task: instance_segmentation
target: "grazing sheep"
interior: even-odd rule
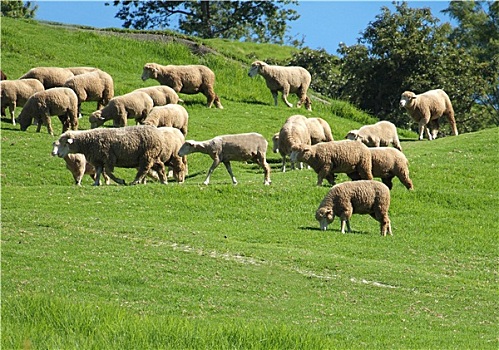
[[[153,108],[153,101],[149,95],[144,92],[139,91],[135,91],[130,93],[112,98],[109,102],[103,109],[93,112],[89,118],[91,124],[91,128],[96,128],[104,124],[108,120],[113,120],[113,126],[118,127],[123,127],[127,125],[127,118],[134,118],[140,120],[145,119],[148,114]]]
[[[0,71],[0,81],[6,80],[8,79],[5,73],[1,70]]]
[[[214,90],[215,79],[215,75],[213,71],[207,67],[202,65],[169,65],[165,66],[154,63],[146,63],[143,68],[142,79],[144,81],[150,78],[157,80],[161,84],[171,87],[176,93],[194,94],[201,93],[207,97],[207,105],[209,109],[214,103],[217,108],[223,109],[220,99],[216,94]]]
[[[84,175],[87,174],[95,181],[96,177],[96,171],[95,167],[88,162],[83,154],[78,153],[74,154],[68,154],[63,158],[66,164],[66,168],[71,172],[75,181],[75,185],[81,186],[81,181]],[[111,183],[109,177],[104,173],[105,183],[107,184]]]
[[[33,79],[23,79],[21,80],[6,80],[0,82],[1,108],[1,114],[5,116],[5,110],[8,106],[11,117],[12,123],[15,126],[15,109],[19,106],[24,106],[28,99],[37,92],[45,90],[40,81]]]
[[[397,132],[396,126],[392,123],[388,121],[381,121],[371,125],[367,125],[363,126],[358,130],[352,130],[346,135],[346,139],[353,140],[361,141],[369,147],[383,147],[388,146],[391,144],[400,151],[402,150]]]
[[[267,87],[269,88],[273,96],[275,105],[277,106],[278,91],[282,92],[282,98],[284,102],[288,107],[292,107],[292,104],[288,102],[287,97],[290,93],[295,93],[298,97],[297,107],[300,107],[304,103],[307,110],[311,111],[311,99],[306,95],[311,82],[311,75],[304,67],[294,67],[272,66],[262,61],[255,61],[252,64],[248,74],[251,78],[259,74],[266,80]]]
[[[174,178],[175,178],[178,183],[183,183],[185,179],[187,172],[187,160],[186,156],[180,156],[179,151],[182,146],[185,142],[185,137],[179,129],[172,127],[161,127],[157,129],[163,134],[164,142],[164,146],[163,151],[161,156],[161,160],[164,164],[164,165],[172,168]]]
[[[99,110],[109,103],[110,99],[114,98],[114,83],[112,77],[106,72],[99,70],[95,70],[90,72],[76,75],[65,82],[64,86],[72,89],[76,94],[78,98],[78,111],[81,116],[81,103],[88,101],[97,101],[97,110]]]
[[[188,118],[189,118],[187,110],[181,105],[172,104],[172,105],[153,107],[151,111],[145,119],[139,121],[141,124],[154,126],[159,127],[167,126],[176,128],[180,130],[184,136],[187,135],[188,129]]]
[[[293,115],[287,119],[277,135],[277,134],[273,136],[273,149],[275,153],[279,152],[282,158],[282,172],[286,172],[286,156],[291,154],[292,148],[302,144],[309,145],[311,144],[310,134],[307,125],[307,118],[301,115]],[[295,162],[291,159],[291,169],[295,169]],[[302,169],[302,165],[301,162],[297,168]]]
[[[381,178],[383,183],[391,190],[393,186],[392,181],[393,177],[397,177],[408,190],[413,190],[413,183],[409,176],[408,160],[402,152],[394,148],[384,147],[378,147],[376,148],[370,148],[372,163],[372,171],[373,177]],[[353,180],[359,180],[361,176],[356,172],[346,174]]]
[[[314,145],[303,145],[294,147],[291,156],[291,161],[301,161],[306,163],[313,168],[318,175],[317,185],[321,186],[324,179],[329,180],[327,181],[334,185],[334,173],[347,173],[357,172],[361,179],[373,180],[372,169],[371,154],[368,147],[362,143],[348,140],[341,141],[333,141],[321,143]]]
[[[40,132],[42,124],[47,125],[48,133],[53,136],[53,131],[50,116],[57,115],[63,125],[63,133],[70,129],[74,130],[78,130],[78,98],[72,89],[63,87],[58,87],[38,92],[32,95],[27,101],[17,119],[20,125],[21,130],[24,131],[31,125],[34,117],[37,125],[37,132]]]
[[[446,115],[451,127],[453,135],[457,136],[458,132],[454,115],[454,111],[450,100],[447,94],[441,89],[436,89],[417,95],[414,92],[406,91],[401,95],[400,106],[405,108],[412,119],[419,124],[419,140],[423,139],[425,129],[429,140],[432,140],[436,138],[438,131],[438,120],[441,116]],[[437,121],[432,124],[435,129],[431,133],[428,124],[433,120]]]
[[[349,233],[351,232],[350,223],[350,219],[353,214],[368,214],[380,223],[380,231],[382,236],[392,235],[391,224],[388,214],[390,203],[390,191],[385,185],[377,181],[369,180],[360,180],[362,181],[346,182],[333,186],[326,196],[325,196],[315,214],[316,220],[319,221],[321,230],[327,230],[328,224],[332,223],[336,215],[341,219],[341,233],[345,233],[345,224]]]
[[[266,161],[266,152],[268,143],[263,136],[257,133],[244,133],[246,134],[223,135],[206,141],[200,142],[190,140],[185,142],[179,151],[179,156],[185,156],[191,153],[198,152],[207,154],[214,160],[209,170],[204,184],[208,185],[210,180],[210,176],[217,166],[222,162],[231,176],[233,184],[236,185],[237,181],[232,172],[230,161],[242,161],[253,160],[264,169],[264,185],[270,185],[270,167]]]
[[[63,87],[67,80],[75,75],[67,68],[53,67],[37,67],[30,70],[22,76],[21,75],[20,79],[26,79],[30,78],[39,80],[43,85],[45,89],[56,87]]]
[[[176,104],[180,102],[185,102],[180,99],[178,95],[173,89],[168,86],[164,85],[160,85],[158,86],[153,86],[144,88],[140,88],[133,91],[142,91],[148,94],[153,100],[154,106],[163,106],[169,104]]]
[[[100,175],[104,172],[116,183],[125,185],[125,181],[116,177],[113,173],[115,167],[132,168],[138,168],[137,175],[131,184],[134,185],[142,182],[148,172],[151,168],[158,173],[161,183],[166,183],[166,177],[161,157],[164,150],[163,134],[157,128],[149,126],[131,126],[117,129],[109,128],[102,128],[83,131],[69,131],[60,136],[53,146],[52,155],[63,158],[70,153],[82,153],[85,157],[96,169],[96,178],[93,186],[100,186]]]

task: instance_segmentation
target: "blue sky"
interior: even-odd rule
[[[339,43],[342,42],[350,46],[356,43],[360,34],[375,17],[379,13],[382,6],[386,6],[393,11],[392,1],[301,1],[296,9],[302,16],[296,21],[290,22],[291,29],[287,34],[299,40],[304,38],[306,46],[315,49],[323,48],[332,54],[336,54]],[[99,28],[105,28],[112,27],[121,28],[122,22],[114,17],[119,7],[104,5],[105,1],[34,1],[38,6],[35,19],[72,24],[86,25]],[[448,7],[449,1],[408,1],[410,7],[416,8],[429,7],[433,15],[437,17],[443,22],[449,22],[449,18],[439,12]]]

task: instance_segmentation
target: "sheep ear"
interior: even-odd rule
[[[414,100],[418,97],[417,96],[413,96],[409,99]]]

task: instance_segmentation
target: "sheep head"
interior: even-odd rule
[[[185,141],[183,145],[181,147],[178,152],[179,157],[183,157],[191,153],[195,152],[195,146],[196,142],[191,140],[187,140],[189,141]]]
[[[158,74],[158,70],[155,64],[150,63],[146,63],[143,68],[143,72],[141,78],[144,81],[150,78],[155,79],[157,78]]]
[[[333,209],[329,207],[320,207],[316,212],[315,216],[317,221],[319,221],[321,231],[322,230],[323,231],[327,230],[327,226],[334,221],[334,216]]]
[[[307,162],[313,155],[313,153],[311,147],[307,145],[303,145],[299,146],[296,146],[292,147],[292,151],[290,155],[290,160],[293,162],[303,162],[307,163]]]
[[[359,136],[358,134],[358,130],[353,130],[349,131],[345,138],[349,140],[357,140]]]
[[[404,107],[408,108],[408,107],[412,102],[412,101],[416,99],[416,97],[417,97],[415,93],[410,91],[405,91],[401,96],[400,103],[400,107]]]
[[[102,111],[100,110],[93,112],[89,118],[89,122],[91,123],[91,128],[93,129],[101,125],[102,125],[105,120],[102,116]]]
[[[66,133],[65,133],[56,141],[53,144],[52,156],[56,156],[56,155],[61,158],[63,158],[67,156],[70,152],[70,145],[74,144],[74,139],[70,134]]]
[[[278,153],[279,151],[279,133],[275,133],[272,138],[273,146],[273,153]]]
[[[254,61],[251,66],[250,71],[249,69],[248,75],[249,77],[253,77],[257,75],[262,67],[267,65],[265,62],[261,61]]]

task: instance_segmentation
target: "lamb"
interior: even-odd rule
[[[172,104],[172,105],[153,107],[151,111],[146,118],[140,121],[141,124],[154,126],[159,127],[167,126],[176,128],[180,130],[184,136],[187,135],[188,129],[188,118],[189,118],[187,110],[183,106],[179,105]]]
[[[318,175],[317,186],[321,186],[324,178],[333,185],[335,173],[347,173],[358,172],[360,179],[373,180],[371,155],[369,148],[362,143],[349,140],[343,140],[341,141],[333,141],[321,143],[314,145],[303,145],[294,147],[291,156],[291,161],[301,161],[306,163],[313,168]]]
[[[253,160],[264,169],[264,185],[271,185],[270,174],[270,167],[266,161],[266,152],[268,143],[263,136],[257,133],[246,133],[244,134],[222,135],[206,141],[200,142],[190,140],[185,142],[179,150],[179,156],[185,156],[191,153],[198,152],[207,154],[214,160],[204,182],[205,186],[209,184],[211,174],[221,162],[224,164],[232,179],[232,183],[236,185],[237,181],[232,172],[230,161],[242,161]]]
[[[293,67],[273,66],[261,61],[254,61],[248,73],[249,77],[253,77],[259,74],[264,77],[267,86],[270,90],[274,99],[275,106],[277,106],[278,91],[282,92],[282,98],[284,102],[288,107],[292,107],[292,104],[288,102],[287,97],[290,93],[294,93],[298,96],[299,100],[297,104],[298,109],[304,103],[307,110],[311,111],[311,99],[306,95],[311,82],[311,75],[304,67]]]
[[[88,162],[96,167],[96,178],[93,186],[100,186],[100,175],[104,172],[114,181],[119,184],[126,185],[125,180],[116,177],[113,173],[115,167],[132,168],[138,168],[137,174],[131,185],[141,183],[151,168],[158,173],[161,183],[166,184],[166,177],[163,163],[160,159],[164,150],[163,134],[156,127],[146,126],[131,126],[117,129],[109,128],[103,128],[80,131],[69,131],[60,136],[53,146],[52,155],[63,158],[70,153],[82,153]]]
[[[144,81],[150,78],[156,80],[161,84],[171,87],[176,93],[194,94],[201,93],[207,97],[207,107],[211,108],[214,103],[217,108],[223,109],[220,99],[214,91],[215,75],[213,71],[207,67],[202,65],[160,65],[156,63],[146,63],[143,68],[142,79]]]
[[[401,95],[400,106],[404,107],[413,120],[417,122],[419,127],[419,140],[423,139],[425,129],[429,140],[433,140],[437,137],[438,129],[438,119],[445,114],[451,126],[452,134],[457,136],[458,132],[454,115],[454,111],[450,100],[447,94],[441,89],[436,89],[417,95],[414,92],[406,91]],[[430,123],[436,128],[430,132],[428,126]]]
[[[73,76],[65,82],[64,86],[74,90],[78,98],[78,107],[79,115],[81,115],[81,103],[88,101],[97,101],[97,110],[99,110],[109,103],[110,99],[114,98],[114,83],[112,77],[104,71],[95,69],[96,70],[90,72]]]
[[[413,190],[413,183],[409,176],[408,161],[404,154],[400,151],[394,148],[386,147],[379,147],[377,148],[368,148],[371,154],[372,164],[372,171],[373,177],[377,177],[381,178],[383,183],[391,190],[393,186],[392,180],[396,176],[408,190]],[[359,180],[361,176],[356,172],[346,174],[353,180]]]
[[[21,130],[24,131],[31,125],[34,117],[37,125],[37,132],[40,132],[42,124],[47,125],[48,133],[53,136],[53,131],[50,116],[57,115],[63,124],[63,133],[70,129],[74,130],[78,130],[78,99],[73,89],[62,87],[40,91],[34,94],[28,99],[17,119],[20,125]]]
[[[23,79],[21,80],[6,80],[0,82],[1,108],[1,114],[5,116],[5,111],[6,107],[9,107],[9,111],[11,116],[12,124],[15,125],[15,109],[19,106],[24,106],[28,99],[37,92],[45,90],[41,82],[35,79]]]
[[[186,156],[180,156],[179,151],[185,141],[185,137],[179,129],[171,127],[161,127],[157,129],[162,133],[164,141],[164,146],[163,151],[161,156],[161,160],[165,166],[168,166],[172,168],[174,178],[176,179],[178,183],[183,183],[185,179],[187,172],[187,160]]]
[[[282,158],[282,172],[286,172],[286,156],[291,154],[293,147],[303,144],[310,145],[311,141],[310,134],[307,125],[307,118],[301,115],[293,115],[287,119],[277,135],[276,133],[272,138],[273,142],[273,149],[274,153],[279,152]],[[291,169],[295,169],[295,162],[291,159]],[[302,169],[302,165],[301,162],[297,168]]]
[[[345,224],[349,233],[351,232],[350,219],[353,214],[368,214],[380,223],[380,232],[382,236],[392,235],[391,223],[388,214],[390,203],[390,191],[385,185],[377,181],[369,180],[360,180],[362,181],[347,182],[335,185],[331,189],[321,202],[315,214],[316,219],[320,224],[320,229],[326,231],[328,224],[332,223],[336,215],[341,219],[341,233],[345,233]]]
[[[153,100],[149,95],[141,91],[135,91],[130,93],[112,98],[109,102],[103,109],[93,112],[89,118],[91,124],[91,128],[95,128],[101,126],[108,120],[113,120],[113,126],[118,127],[122,127],[127,125],[127,118],[135,118],[139,120],[145,119],[148,114],[153,108]]]
[[[22,76],[21,75],[20,79],[24,79],[31,78],[39,80],[43,85],[45,89],[56,87],[63,87],[67,80],[75,75],[67,68],[53,67],[37,67],[30,70]]]
[[[168,86],[164,85],[160,85],[158,86],[154,86],[137,89],[133,91],[142,91],[148,94],[153,100],[154,106],[163,106],[169,104],[176,104],[180,102],[185,102],[180,99],[178,95],[173,89]]]
[[[352,130],[346,135],[346,139],[353,140],[361,141],[369,147],[373,147],[388,146],[391,144],[400,151],[402,150],[397,132],[396,126],[392,123],[388,121],[380,121],[372,125],[367,125],[363,126],[358,130]]]
[[[66,168],[71,172],[75,181],[75,185],[81,186],[81,181],[84,175],[87,174],[95,181],[96,175],[96,171],[95,167],[88,162],[83,154],[78,153],[74,154],[68,154],[63,158],[66,164]],[[110,183],[109,177],[104,173],[103,174],[106,184]]]

